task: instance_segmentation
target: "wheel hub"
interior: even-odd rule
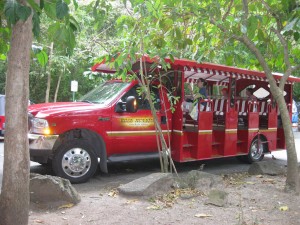
[[[262,156],[263,152],[263,147],[261,143],[260,144],[258,140],[257,140],[255,141],[254,141],[251,147],[251,155],[254,160],[257,160]]]
[[[72,177],[78,177],[82,176],[88,172],[90,168],[91,164],[91,161],[90,156],[87,151],[81,148],[73,148],[71,149],[65,153],[62,159],[62,167],[65,173]]]

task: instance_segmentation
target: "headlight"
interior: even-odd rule
[[[51,133],[49,127],[48,121],[44,119],[37,118],[33,118],[31,122],[32,122],[32,129],[31,127],[32,133],[45,134],[46,134],[46,135]]]

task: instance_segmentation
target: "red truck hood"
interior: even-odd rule
[[[54,103],[50,103],[34,104],[29,106],[28,108],[28,112],[35,116],[42,118],[52,115],[54,115],[58,114],[59,116],[63,116],[81,113],[88,113],[92,111],[97,109],[106,108],[106,106],[101,104],[94,104],[83,102],[58,102]]]

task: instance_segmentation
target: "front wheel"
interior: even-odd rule
[[[83,183],[85,182],[94,175],[97,169],[98,162],[97,157],[94,152],[94,148],[86,141],[82,140],[73,140],[66,143],[63,143],[57,150],[54,155],[52,164],[54,172],[56,175],[70,180],[71,183]]]

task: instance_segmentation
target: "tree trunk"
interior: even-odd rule
[[[276,99],[276,100],[278,104],[283,126],[285,139],[286,140],[287,158],[287,176],[285,190],[288,191],[295,191],[296,193],[300,193],[300,185],[298,163],[296,150],[294,136],[292,129],[292,126],[289,113],[287,109],[283,95],[278,95]]]
[[[47,79],[47,86],[46,91],[45,102],[48,103],[49,101],[50,92],[51,82],[51,65],[52,61],[53,49],[53,42],[51,42],[50,49],[50,51],[48,63],[47,76],[48,74]]]
[[[6,80],[6,107],[5,111],[6,119],[5,142],[4,147],[4,165],[2,191],[0,198],[0,220],[1,225],[17,225],[28,224],[29,202],[29,155],[27,134],[28,130],[27,114],[29,87],[30,50],[32,43],[32,17],[30,16],[26,22],[18,21],[13,27],[12,32],[11,47],[8,56],[8,68]]]
[[[57,100],[57,97],[60,85],[62,74],[61,72],[58,79],[58,80],[56,89],[54,97],[54,102],[58,101]]]
[[[249,39],[244,36],[242,39],[237,39],[243,43],[253,52],[263,68],[269,81],[271,93],[276,101],[281,115],[286,143],[287,155],[287,175],[285,191],[293,191],[300,194],[300,180],[299,169],[296,150],[293,132],[290,118],[288,110],[284,99],[283,92],[278,86],[273,76],[271,71],[263,57],[261,53],[256,47]]]

